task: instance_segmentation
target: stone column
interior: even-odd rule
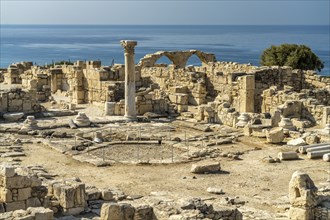
[[[255,79],[254,75],[248,75],[240,77],[240,81],[241,85],[240,86],[240,107],[239,109],[241,113],[243,112],[247,112],[254,113],[254,103],[255,83]]]
[[[122,40],[121,43],[125,50],[125,117],[130,120],[134,120],[136,117],[136,113],[135,94],[135,69],[134,52],[134,48],[137,44],[137,42],[135,41]]]

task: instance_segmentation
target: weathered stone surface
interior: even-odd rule
[[[289,200],[291,205],[297,207],[313,207],[317,205],[317,189],[314,183],[311,179],[308,174],[298,171],[297,171],[293,173],[293,174],[289,184]]]
[[[156,216],[155,215],[152,207],[148,205],[142,205],[144,206],[139,206],[135,208],[134,219],[135,220],[157,220]]]
[[[13,177],[15,174],[15,168],[13,166],[7,165],[3,165],[5,166],[0,166],[0,176],[9,177]]]
[[[266,134],[267,142],[272,143],[281,143],[284,139],[284,135],[283,128],[281,127],[275,127],[277,128],[273,128],[269,131],[266,131]]]
[[[27,210],[28,213],[30,213],[30,215],[34,217],[35,220],[52,220],[54,219],[53,214],[54,214],[52,210],[47,208],[39,207],[29,207]]]
[[[207,190],[207,192],[214,194],[224,194],[223,190],[220,188],[212,187],[208,187]]]
[[[101,191],[101,195],[102,199],[106,201],[110,201],[114,199],[114,195],[112,191],[109,189],[102,189]]]
[[[74,123],[79,127],[86,127],[90,126],[91,123],[89,119],[85,113],[81,112],[80,111],[74,120]]]
[[[314,213],[313,209],[307,208],[308,209],[301,207],[290,207],[289,212],[289,219],[292,220],[310,220],[315,219]]]
[[[292,146],[298,147],[301,146],[307,145],[307,144],[303,138],[296,138],[298,139],[294,139],[287,142],[287,145]]]
[[[284,160],[295,160],[299,158],[297,153],[293,151],[288,151],[290,152],[280,152],[278,153],[278,157],[281,161]]]
[[[6,212],[12,211],[20,209],[24,209],[22,210],[26,209],[26,205],[24,201],[16,201],[18,202],[14,202],[6,203]]]
[[[101,191],[94,187],[88,187],[87,189],[86,187],[86,192],[87,200],[97,200],[101,198]]]
[[[219,162],[214,161],[204,162],[204,161],[192,165],[191,170],[192,173],[196,173],[200,174],[207,173],[215,173],[220,171],[221,167]]]
[[[109,203],[104,203],[102,206],[100,216],[102,220],[133,220],[135,211],[134,207],[129,204],[125,204]]]
[[[323,161],[330,162],[330,153],[327,153],[323,155]]]
[[[24,113],[5,113],[4,115],[3,113],[3,118],[7,121],[14,122],[18,121],[24,117]]]
[[[27,200],[30,196],[31,198],[31,188],[29,187],[26,188],[18,189],[18,198],[16,198],[20,201]]]

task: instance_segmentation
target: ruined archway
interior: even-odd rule
[[[189,50],[191,51],[160,51],[153,54],[148,54],[140,60],[139,65],[142,67],[154,67],[156,63],[161,57],[166,56],[172,63],[175,67],[176,68],[185,68],[188,60],[192,55],[196,55],[201,62],[202,64],[206,64],[210,62],[215,62],[216,60],[215,55],[210,53],[205,53],[201,51],[193,50]],[[165,59],[167,58],[162,58]]]
[[[173,60],[172,62],[166,55],[163,55],[157,59],[154,64],[155,67],[167,67],[169,65],[173,64]]]
[[[191,65],[196,66],[202,66],[203,64],[203,63],[199,57],[195,54],[192,54],[188,59],[186,64],[187,66]]]

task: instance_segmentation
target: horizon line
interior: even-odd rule
[[[11,23],[1,24],[0,22],[0,26],[3,25],[45,25],[54,26],[58,25],[69,26],[78,25],[83,26],[87,26],[91,25],[96,26],[102,26],[106,25],[113,26],[330,26],[330,22],[329,24],[72,24],[45,24],[35,24],[31,23],[27,24],[21,23]]]

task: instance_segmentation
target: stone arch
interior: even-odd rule
[[[201,51],[193,50],[189,50],[191,51],[160,51],[153,54],[148,54],[140,60],[139,65],[142,67],[152,67],[156,65],[157,60],[161,58],[162,56],[166,56],[172,63],[175,67],[176,68],[185,68],[188,60],[191,56],[195,54],[199,58],[202,63],[202,64],[206,64],[209,62],[215,62],[216,60],[215,55],[210,53],[205,53]]]
[[[210,53],[205,53],[201,51],[195,51],[194,54],[196,54],[199,59],[201,60],[202,64],[206,64],[210,62],[216,62],[216,58],[214,54]]]
[[[155,61],[154,66],[159,66],[163,64],[167,64],[168,65],[173,64],[173,61],[169,59],[166,55],[163,55],[161,56]]]
[[[187,64],[187,66],[191,65],[196,66],[202,66],[203,64],[202,60],[196,55],[198,54],[193,53],[195,54],[192,54],[187,60],[186,66]]]

